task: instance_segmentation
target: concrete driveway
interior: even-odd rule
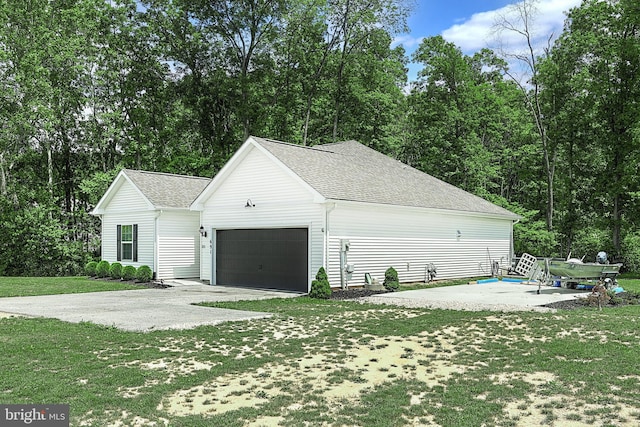
[[[37,317],[48,317],[76,323],[86,321],[130,331],[146,331],[172,329],[188,329],[203,325],[214,325],[224,322],[264,318],[271,317],[270,313],[254,312],[194,306],[193,303],[248,300],[295,297],[301,294],[288,292],[205,285],[198,282],[179,281],[171,283],[174,287],[163,289],[147,289],[123,291],[114,291],[73,294],[0,298],[0,312]]]
[[[385,303],[413,307],[422,307],[445,308],[465,310],[494,310],[515,311],[537,309],[542,305],[587,296],[591,291],[585,291],[543,286],[540,294],[537,294],[538,286],[534,285],[509,282],[490,282],[490,283],[462,285],[397,292],[377,295],[367,298],[368,302]]]

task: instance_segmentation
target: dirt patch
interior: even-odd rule
[[[331,294],[330,299],[335,300],[351,300],[391,292],[386,290],[370,290],[362,288],[354,288],[352,289],[348,289],[332,290]]]
[[[414,379],[425,383],[430,387],[444,383],[455,373],[461,373],[472,368],[456,365],[452,360],[456,353],[453,342],[457,337],[457,329],[450,328],[435,335],[423,335],[407,337],[375,337],[366,345],[356,345],[348,351],[349,355],[338,362],[331,357],[328,349],[309,351],[305,357],[288,364],[269,364],[259,369],[220,377],[199,386],[177,392],[167,398],[157,409],[167,411],[173,415],[184,416],[192,414],[221,414],[236,409],[260,406],[277,396],[286,396],[295,402],[307,390],[313,390],[318,393],[328,402],[339,406],[345,402],[356,402],[363,392],[383,383],[403,379]]]
[[[541,307],[564,310],[571,310],[590,307],[597,308],[595,305],[590,305],[588,299],[583,297],[584,298],[577,298],[570,300],[560,301],[544,305]],[[636,293],[628,292],[622,292],[617,294],[602,307],[611,308],[640,304],[640,299]]]
[[[429,405],[429,390],[445,387],[459,375],[478,376],[491,360],[491,343],[496,341],[533,343],[570,336],[578,332],[574,327],[562,328],[545,337],[532,337],[527,319],[519,314],[489,315],[460,327],[452,326],[408,336],[338,335],[322,344],[302,344],[305,353],[303,357],[268,363],[260,367],[213,377],[192,387],[176,391],[164,397],[156,409],[178,417],[194,415],[214,416],[245,408],[259,408],[275,400],[287,402],[277,414],[262,415],[245,422],[245,426],[274,426],[322,406],[327,416],[339,415],[341,408],[363,405],[362,398],[378,386],[403,380],[421,382],[425,387],[407,391],[409,406],[420,412],[419,406]],[[525,382],[531,390],[527,397],[516,401],[497,401],[503,409],[496,413],[495,425],[525,426],[542,424],[575,426],[589,424],[633,425],[638,418],[638,410],[615,396],[615,388],[602,413],[594,403],[574,400],[584,390],[584,385],[568,384],[566,395],[558,395],[557,389],[565,387],[559,377],[548,371],[513,372],[507,362],[502,373],[485,376],[494,384],[501,387],[511,387]],[[359,321],[374,321],[382,312],[392,311],[401,319],[428,314],[423,311],[384,308],[380,310],[350,311],[328,318],[320,317],[304,328],[294,319],[285,319],[278,325],[259,323],[243,326],[262,330],[259,340],[223,344],[230,357],[247,356],[258,357],[269,342],[316,336],[329,324],[338,323],[344,331],[357,332]],[[417,417],[403,417],[405,425],[437,425],[433,414],[424,413]],[[179,367],[165,364],[165,359],[147,364],[145,368],[174,370],[176,375],[185,375]],[[465,364],[470,349],[475,352],[487,354],[487,360]],[[189,340],[182,342],[172,342],[172,351],[179,351],[181,346],[193,347]],[[475,398],[479,400],[496,399],[490,392],[479,392]],[[565,318],[560,314],[548,317],[559,323]],[[135,396],[138,390],[120,390],[128,396]],[[602,342],[601,337],[590,335],[584,339]],[[207,348],[211,343],[199,342],[199,348]]]
[[[0,312],[0,319],[7,318],[18,317],[22,317],[24,316],[12,313]]]

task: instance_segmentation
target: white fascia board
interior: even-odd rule
[[[191,203],[190,210],[203,211],[205,202],[213,194],[240,163],[249,153],[252,149],[256,149],[265,155],[281,168],[297,182],[309,191],[314,197],[314,202],[319,203],[324,203],[326,198],[314,189],[288,167],[267,150],[258,143],[250,136],[224,166],[197,198]]]
[[[468,216],[507,220],[518,222],[521,217],[515,214],[511,215],[503,215],[479,212],[432,208],[398,205],[377,203],[346,200],[334,199],[326,199],[326,203],[333,203],[337,206],[351,206],[358,207],[390,209],[403,210],[411,212],[428,212],[449,215]]]
[[[148,210],[156,210],[155,206],[150,201],[142,192],[131,180],[126,174],[125,170],[121,170],[116,177],[90,214],[93,215],[101,215],[105,213],[106,207],[124,183],[125,181],[132,185],[135,190],[145,202],[148,206]]]

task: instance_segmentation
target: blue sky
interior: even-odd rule
[[[510,16],[513,4],[520,3],[516,0],[415,0],[415,7],[408,21],[410,33],[397,36],[394,45],[402,44],[410,56],[424,37],[439,35],[459,46],[465,54],[471,55],[485,46],[497,50],[500,43],[508,52],[515,52],[523,49],[522,38],[511,34],[504,33],[498,38],[492,33],[492,28],[499,15]],[[550,34],[559,35],[562,30],[566,11],[580,4],[582,0],[538,0],[536,4],[536,12],[534,22],[534,34],[540,47],[544,46]],[[418,64],[409,64],[409,81],[415,80],[417,71],[422,67]]]

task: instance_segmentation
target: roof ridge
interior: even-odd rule
[[[354,140],[348,140],[328,143],[313,145],[304,145],[286,142],[263,137],[251,136],[259,142],[260,140],[272,143],[298,148],[332,153],[341,155],[344,153],[340,153],[321,148],[329,146],[338,145],[350,142],[354,142],[360,145],[364,145]]]
[[[152,175],[160,175],[172,177],[183,178],[196,179],[211,180],[211,178],[204,177],[192,175],[187,175],[164,172],[150,171],[124,168],[123,171],[127,172],[131,172]]]

